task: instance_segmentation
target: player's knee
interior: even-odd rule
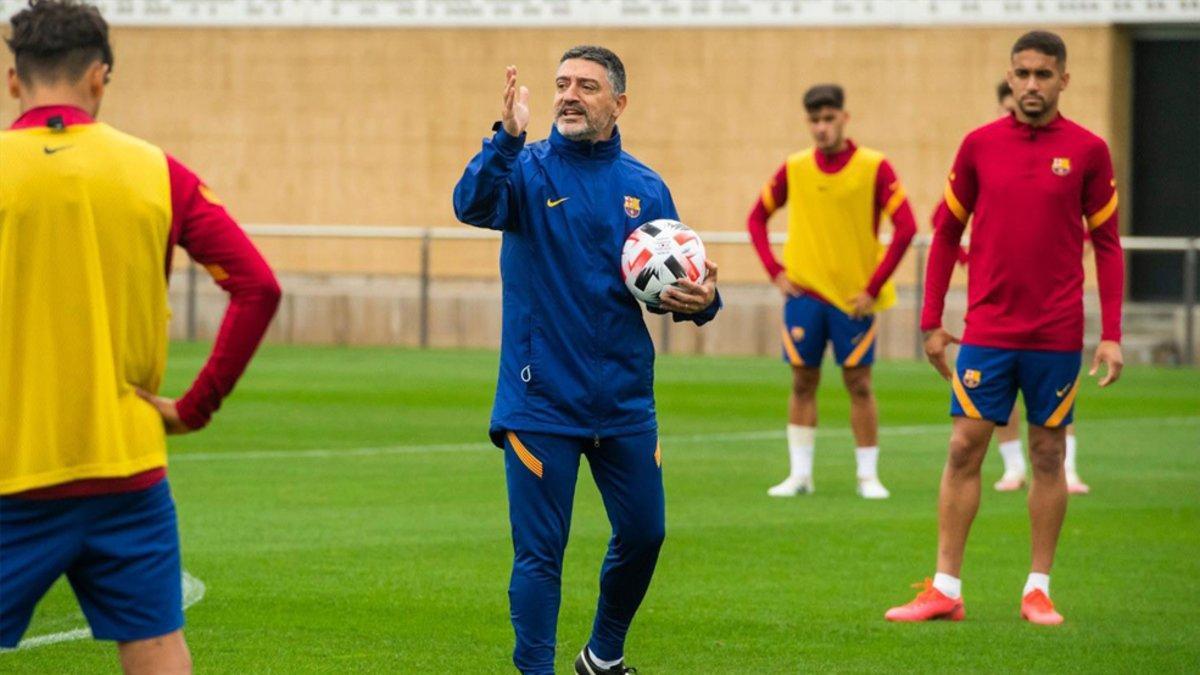
[[[1030,466],[1035,473],[1056,474],[1062,470],[1065,457],[1065,444],[1046,441],[1030,443]]]
[[[819,384],[819,375],[807,372],[801,369],[794,374],[792,385],[792,391],[795,396],[802,399],[809,399],[814,397]]]
[[[665,525],[658,523],[652,523],[620,533],[619,538],[623,548],[640,555],[655,553],[660,549],[665,540]]]
[[[986,449],[986,444],[980,444],[976,440],[961,434],[954,434],[951,438],[947,464],[948,468],[958,474],[970,474],[979,472]]]
[[[869,379],[863,378],[856,378],[846,380],[846,388],[851,398],[857,400],[862,401],[871,399],[873,395],[873,388]]]

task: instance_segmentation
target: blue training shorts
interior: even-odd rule
[[[166,479],[149,488],[129,493],[47,500],[0,497],[0,647],[15,648],[28,626],[35,606],[60,576],[66,574],[96,640],[136,641],[172,633],[183,626],[181,567],[175,507]]]
[[[1072,423],[1082,356],[1081,352],[1060,352],[993,348],[963,344],[959,352],[952,382],[951,415],[988,420],[1005,426],[1012,411],[1018,391],[1023,395],[1028,424],[1054,428]]]
[[[837,363],[846,368],[869,365],[873,363],[876,332],[875,317],[871,315],[861,319],[854,319],[836,307],[809,295],[789,296],[784,305],[784,325],[782,337],[784,361],[794,366],[817,367],[821,365],[827,342],[832,342]]]

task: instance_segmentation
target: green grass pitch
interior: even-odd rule
[[[1053,579],[1053,595],[1068,622],[1059,628],[1034,627],[1018,620],[1018,603],[1028,564],[1028,523],[1023,494],[996,494],[987,487],[968,550],[964,574],[966,622],[892,626],[881,619],[885,608],[912,598],[910,584],[933,572],[936,492],[948,434],[948,389],[924,363],[880,363],[876,378],[882,424],[880,473],[893,498],[868,504],[854,495],[854,467],[845,396],[837,372],[828,370],[822,387],[815,495],[789,500],[768,499],[764,491],[787,472],[783,433],[787,368],[773,359],[668,357],[659,360],[657,385],[668,508],[668,536],[654,582],[630,634],[626,656],[645,673],[758,673],[907,671],[1200,672],[1200,377],[1195,370],[1130,368],[1117,386],[1102,392],[1088,379],[1078,401],[1080,471],[1093,493],[1071,501]],[[178,504],[185,568],[208,587],[204,599],[187,611],[187,634],[198,673],[382,672],[512,673],[506,591],[511,553],[501,455],[484,440],[498,359],[494,352],[266,347],[210,429],[172,442],[171,483]],[[558,662],[561,673],[587,638],[609,529],[584,462],[564,577]],[[117,670],[113,645],[80,639],[0,655],[4,673],[97,673]],[[60,582],[40,607],[27,638],[83,627],[70,589]],[[204,360],[206,345],[174,344],[166,392],[177,394]],[[985,486],[998,478],[1000,462],[994,451],[985,464]]]

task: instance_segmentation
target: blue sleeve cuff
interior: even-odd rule
[[[523,147],[527,136],[526,132],[522,132],[519,136],[513,136],[509,134],[504,130],[502,122],[498,121],[494,123],[492,128],[494,132],[492,141],[503,153],[515,156]]]
[[[707,308],[700,312],[692,314],[687,314],[673,313],[673,320],[676,322],[694,322],[697,326],[701,326],[714,319],[716,315],[723,306],[723,302],[718,289],[717,291],[714,300]]]

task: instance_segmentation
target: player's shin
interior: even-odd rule
[[[989,421],[956,417],[954,423],[948,457],[943,473],[939,497],[939,527],[937,572],[959,577],[966,542],[971,525],[978,509],[980,496],[980,471],[994,424]]]

